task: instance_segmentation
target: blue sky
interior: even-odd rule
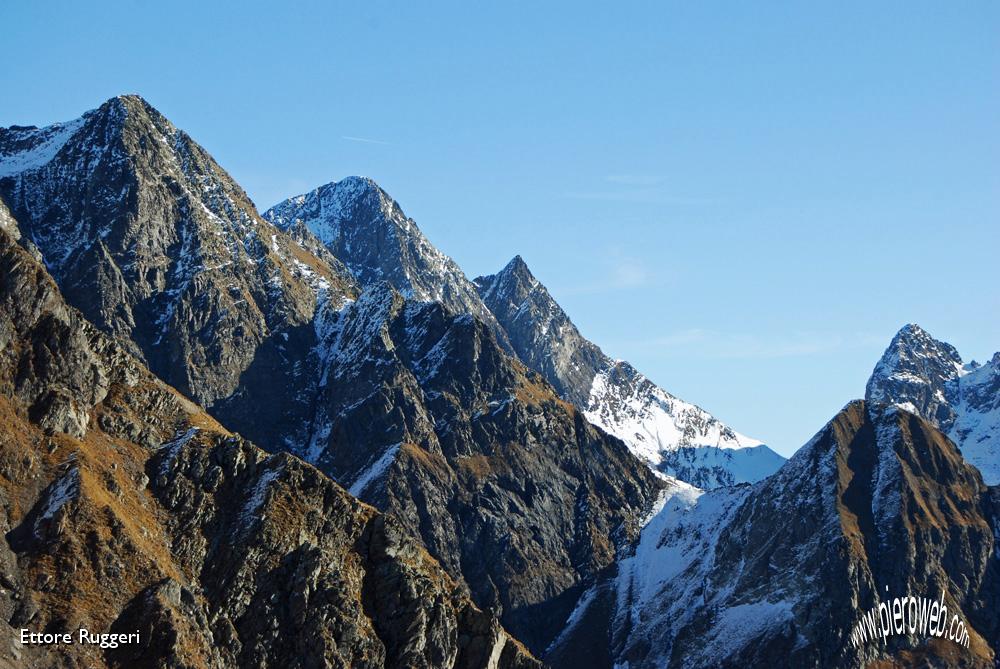
[[[295,3],[123,3],[7,3],[0,6],[5,39],[0,44],[0,124],[43,124],[75,117],[117,93],[138,92],[206,147],[262,207],[351,173],[372,176],[387,189],[439,247],[457,260],[471,277],[494,271],[519,252],[588,336],[614,356],[628,359],[671,392],[707,408],[736,428],[790,454],[850,399],[863,395],[864,381],[893,332],[914,321],[979,360],[1000,349],[1000,47],[1000,4],[994,2],[694,3]]]

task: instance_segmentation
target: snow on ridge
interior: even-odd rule
[[[374,462],[365,469],[360,474],[351,485],[348,490],[350,494],[356,497],[360,496],[372,482],[379,478],[391,465],[402,444],[401,442],[392,445]]]
[[[662,461],[662,452],[674,450],[683,446],[707,446],[734,450],[762,446],[763,442],[747,437],[728,428],[706,411],[669,394],[638,373],[626,396],[621,394],[622,384],[614,384],[610,377],[611,370],[607,370],[594,377],[586,414],[587,419],[629,444],[636,455],[648,462],[656,464]]]
[[[176,437],[172,440],[161,445],[158,451],[164,451],[165,455],[160,464],[159,473],[161,476],[169,473],[181,448],[191,441],[199,431],[199,427],[190,427],[184,434]]]
[[[338,181],[326,184],[306,193],[294,196],[276,204],[264,212],[262,216],[280,228],[286,230],[296,223],[302,223],[325,245],[330,246],[341,237],[343,220],[349,218],[354,203],[373,194],[378,197],[378,210],[386,217],[392,216],[393,202],[372,179],[367,177],[350,176]]]
[[[949,437],[959,445],[964,458],[979,469],[986,485],[1000,485],[1000,398],[996,391],[1000,386],[1000,354],[996,354],[990,362],[971,369],[953,382],[956,399],[952,406],[957,416],[948,433]]]
[[[266,469],[259,477],[245,503],[240,515],[240,523],[242,527],[247,528],[258,518],[258,512],[265,502],[271,483],[277,479],[284,470],[283,464],[279,464],[272,469]],[[265,468],[274,458],[263,461]]]
[[[78,467],[74,466],[50,485],[45,494],[45,502],[34,523],[33,528],[35,535],[38,536],[43,522],[52,518],[65,504],[79,495],[80,489],[80,473]]]
[[[702,664],[708,665],[737,651],[747,643],[772,629],[780,629],[793,615],[794,599],[777,595],[754,601],[732,600],[738,572],[726,583],[705,587],[715,568],[716,546],[730,528],[732,520],[748,498],[761,484],[754,486],[727,487],[705,492],[690,486],[679,486],[668,494],[662,507],[643,529],[635,553],[621,561],[614,586],[617,600],[611,633],[627,633],[629,647],[642,638],[653,645],[648,662],[652,667],[671,655],[672,638],[689,624],[697,613],[709,609],[714,610],[712,627],[705,632],[702,646],[698,653]]]
[[[560,646],[566,642],[572,632],[583,618],[590,606],[597,598],[600,593],[601,588],[601,584],[595,584],[584,591],[577,600],[577,602],[570,614],[567,618],[560,633],[556,636],[546,649],[543,657],[547,656]]]
[[[0,155],[0,178],[12,176],[28,171],[39,169],[51,162],[59,152],[84,124],[87,117],[82,117],[72,121],[54,124],[41,129],[33,128],[28,129],[12,128],[5,130],[10,135],[18,135],[17,139],[23,142],[27,141],[31,146],[9,153]]]

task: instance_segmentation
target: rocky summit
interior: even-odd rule
[[[22,127],[0,129],[0,194],[18,222],[24,239],[37,250],[68,301],[99,329],[117,337],[157,375],[193,399],[208,406],[238,390],[241,375],[257,357],[257,351],[288,330],[311,321],[320,292],[333,301],[353,295],[353,280],[340,263],[311,254],[301,243],[263,220],[245,193],[200,146],[139,97],[121,95],[74,121],[44,128]]]
[[[870,401],[891,404],[923,417],[949,435],[960,448],[965,459],[979,469],[985,481],[991,485],[1000,484],[1000,351],[983,365],[973,361],[965,364],[955,347],[937,340],[917,325],[909,323],[897,333],[876,366],[867,384],[865,397]]]
[[[343,261],[360,284],[367,286],[384,280],[406,297],[415,301],[440,303],[455,313],[469,313],[487,325],[502,346],[508,349],[505,334],[490,311],[483,303],[473,285],[454,261],[435,247],[395,201],[370,178],[351,177],[319,187],[308,193],[290,198],[268,209],[263,215],[280,229],[289,231],[298,225],[312,232],[335,257]]]

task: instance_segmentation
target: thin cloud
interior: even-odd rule
[[[783,336],[764,336],[754,333],[723,332],[707,329],[696,328],[677,331],[638,342],[640,347],[656,349],[666,356],[698,357],[704,359],[755,360],[816,356],[846,349],[871,347],[876,339],[869,334],[861,333],[851,334],[816,332],[793,332]]]
[[[650,276],[646,268],[639,260],[631,258],[622,258],[614,265],[611,275],[611,286],[616,289],[635,288],[647,284]]]
[[[556,292],[563,295],[595,294],[637,289],[651,284],[656,281],[656,276],[647,267],[643,261],[637,258],[624,255],[620,249],[616,247],[608,248],[608,254],[600,263],[603,267],[598,276],[592,280],[571,285],[559,287]]]
[[[633,186],[654,186],[663,183],[664,178],[659,176],[649,175],[619,174],[621,175],[607,175],[604,180],[610,183]]]
[[[341,139],[349,141],[363,143],[381,145],[391,145],[390,142],[381,140],[362,137],[354,136],[341,136]]]
[[[656,188],[630,188],[621,190],[609,191],[572,191],[564,193],[563,197],[570,199],[583,200],[658,204],[693,205],[711,204],[712,200],[704,198],[697,198],[673,195]]]
[[[670,192],[666,178],[658,175],[630,174],[613,174],[604,177],[602,187],[567,192],[562,195],[566,198],[581,200],[660,204],[671,205],[698,205],[712,203],[710,199],[680,195]]]

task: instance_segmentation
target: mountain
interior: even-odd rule
[[[120,338],[160,377],[190,397],[208,406],[236,391],[242,374],[255,359],[260,348],[289,328],[311,322],[320,292],[335,302],[354,296],[354,282],[344,267],[330,258],[321,259],[260,217],[246,194],[199,145],[138,96],[120,96],[73,121],[42,128],[16,126],[0,130],[0,196],[7,202],[25,240],[37,248],[66,299],[102,330]]]
[[[624,441],[634,454],[656,470],[703,488],[757,481],[773,473],[785,460],[760,442],[739,434],[702,409],[679,399],[660,388],[625,361],[614,361],[583,336],[544,286],[533,275],[521,257],[517,256],[497,274],[474,280],[483,300],[505,330],[513,348],[524,362],[541,373],[566,399],[580,407],[591,422]]]
[[[294,389],[312,398],[310,414],[286,423],[299,425],[282,436],[281,445],[323,469],[368,503],[406,520],[437,559],[468,585],[477,603],[502,613],[504,625],[535,652],[546,648],[580,593],[630,542],[662,484],[617,440],[594,429],[579,412],[513,356],[505,333],[456,264],[434,247],[394,201],[370,179],[351,177],[290,199],[266,211],[264,217],[285,231],[307,230],[349,269],[363,291],[356,301],[339,308],[319,309],[314,324],[318,344],[297,358],[289,357],[278,369],[248,370],[242,391],[217,406],[219,419],[263,443],[273,443],[271,412],[260,399],[275,397],[274,387]]]
[[[245,379],[244,391],[219,405],[217,415],[252,438],[270,430],[268,401],[279,401],[284,391],[311,393],[314,411],[286,436],[285,447],[325,471],[359,497],[402,520],[445,567],[468,586],[476,602],[501,613],[505,626],[532,649],[544,648],[560,626],[576,593],[613,561],[635,535],[661,484],[619,441],[593,428],[573,406],[561,400],[542,379],[504,352],[485,323],[467,314],[455,314],[439,303],[408,301],[387,282],[378,282],[340,310],[321,311],[315,326],[321,343],[287,365],[296,375],[287,385],[264,373]]]
[[[342,261],[361,285],[365,287],[385,280],[406,298],[421,302],[438,302],[454,312],[471,314],[488,326],[502,346],[508,349],[505,335],[493,315],[484,305],[475,288],[455,262],[432,245],[413,220],[407,217],[397,202],[371,179],[362,177],[350,177],[324,185],[308,193],[290,198],[268,209],[263,216],[282,230],[289,230],[298,225],[311,231],[334,256]]]
[[[16,242],[14,220],[0,200],[0,421],[0,520],[5,540],[0,546],[0,667],[317,667],[534,667],[539,665],[490,615],[478,609],[454,580],[394,520],[361,503],[314,468],[287,454],[270,455],[226,430],[193,403],[152,375],[115,339],[99,331],[66,303],[40,261]],[[93,644],[22,645],[20,629],[43,632],[139,633],[139,643],[103,649]]]
[[[948,438],[925,420],[891,406],[852,401],[772,477],[757,483],[703,492],[684,486],[672,486],[662,507],[644,529],[636,552],[618,565],[617,573],[583,601],[546,659],[556,666],[678,667],[731,667],[764,666],[829,667],[886,666],[994,667],[1000,645],[1000,487],[988,488]],[[881,602],[911,595],[941,601],[968,627],[969,647],[915,631],[864,642],[856,633],[861,616]]]
[[[895,405],[923,417],[944,431],[960,448],[966,460],[980,469],[985,481],[991,485],[1000,484],[1000,353],[995,354],[989,362],[981,365],[975,361],[965,364],[955,348],[934,338],[917,325],[908,324],[897,333],[875,368],[867,384],[865,397],[870,401]]]
[[[242,190],[197,144],[139,97],[115,98],[74,122],[45,129],[16,127],[0,133],[0,195],[10,197],[24,247],[38,251],[68,301],[107,335],[116,337],[153,372],[205,406],[215,420],[272,453],[292,452],[383,512],[445,568],[458,587],[532,649],[544,648],[561,626],[578,593],[615,561],[635,537],[662,484],[616,439],[592,427],[580,413],[512,355],[502,330],[458,268],[439,258],[397,206],[369,181],[347,180],[315,200],[323,212],[350,212],[350,221],[335,218],[337,235],[306,217],[276,224],[256,214]],[[371,274],[358,259],[385,265]]]
[[[499,274],[469,282],[456,263],[437,249],[391,197],[369,178],[351,177],[286,200],[266,211],[263,216],[285,231],[304,226],[347,266],[362,287],[385,281],[410,300],[441,303],[454,313],[467,313],[486,323],[500,345],[537,371],[556,389],[560,396],[583,410],[587,419],[626,442],[635,454],[658,470],[706,487],[756,480],[773,472],[785,460],[759,442],[738,434],[706,412],[661,390],[626,363],[613,361],[582,335],[518,256]]]

